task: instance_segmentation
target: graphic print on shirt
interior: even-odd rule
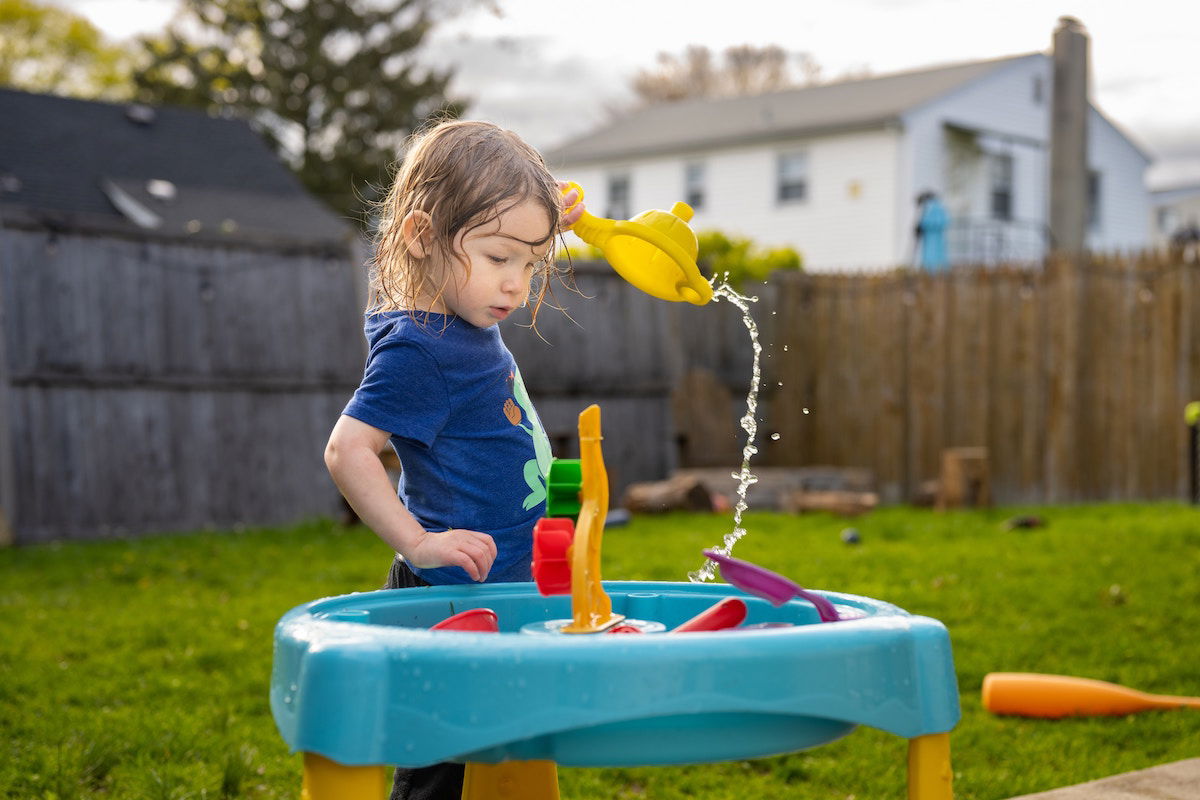
[[[518,368],[514,368],[514,372],[509,374],[509,381],[516,403],[511,398],[506,401],[503,411],[507,419],[530,435],[534,443],[535,458],[526,462],[523,471],[524,480],[531,489],[530,494],[524,498],[523,508],[528,511],[547,499],[547,487],[546,480],[552,459],[550,443],[528,395]],[[522,411],[530,426],[521,425]]]

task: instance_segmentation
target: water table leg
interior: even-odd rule
[[[949,732],[919,736],[909,740],[908,763],[908,800],[952,800],[952,773],[950,755]]]
[[[381,765],[359,766],[346,766],[314,753],[305,752],[301,800],[383,800],[387,795],[386,768]]]
[[[466,763],[462,800],[559,800],[559,795],[556,766],[555,762],[547,760],[531,760],[527,761],[513,761],[496,764]]]

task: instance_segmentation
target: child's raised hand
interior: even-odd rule
[[[439,533],[426,532],[409,551],[404,553],[406,560],[418,568],[433,568],[447,566],[458,566],[464,569],[474,581],[482,581],[488,574],[497,554],[495,543],[491,536],[480,532],[463,529],[452,529]]]
[[[574,188],[562,195],[562,205],[563,213],[560,219],[559,232],[568,230],[578,221],[586,209],[584,204],[581,200],[579,192]],[[561,191],[565,191],[569,184],[561,181],[557,185]]]

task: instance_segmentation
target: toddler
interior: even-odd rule
[[[439,124],[411,143],[383,206],[371,274],[371,296],[364,329],[370,346],[363,379],[332,431],[324,457],[333,479],[358,516],[395,551],[386,587],[403,588],[442,584],[531,580],[532,527],[544,515],[550,446],[514,360],[500,336],[498,324],[533,297],[534,320],[555,270],[555,236],[582,214],[582,204],[563,214],[578,198],[553,179],[539,154],[513,133],[484,122],[456,121]],[[397,769],[391,798],[459,798],[463,766],[441,764],[415,770]],[[392,487],[378,453],[390,443],[403,466],[398,491]]]

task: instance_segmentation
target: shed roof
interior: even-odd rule
[[[321,245],[344,241],[349,226],[310,194],[246,122],[182,108],[111,104],[0,88],[0,213],[7,217],[68,228],[96,228],[156,236],[183,236],[304,245]]]
[[[879,126],[898,120],[902,114],[988,73],[1022,59],[1045,56],[1039,52],[990,60],[969,62],[750,96],[673,102],[649,107],[615,120],[611,124],[548,151],[545,158],[552,165],[575,164],[785,138],[794,135]]]

